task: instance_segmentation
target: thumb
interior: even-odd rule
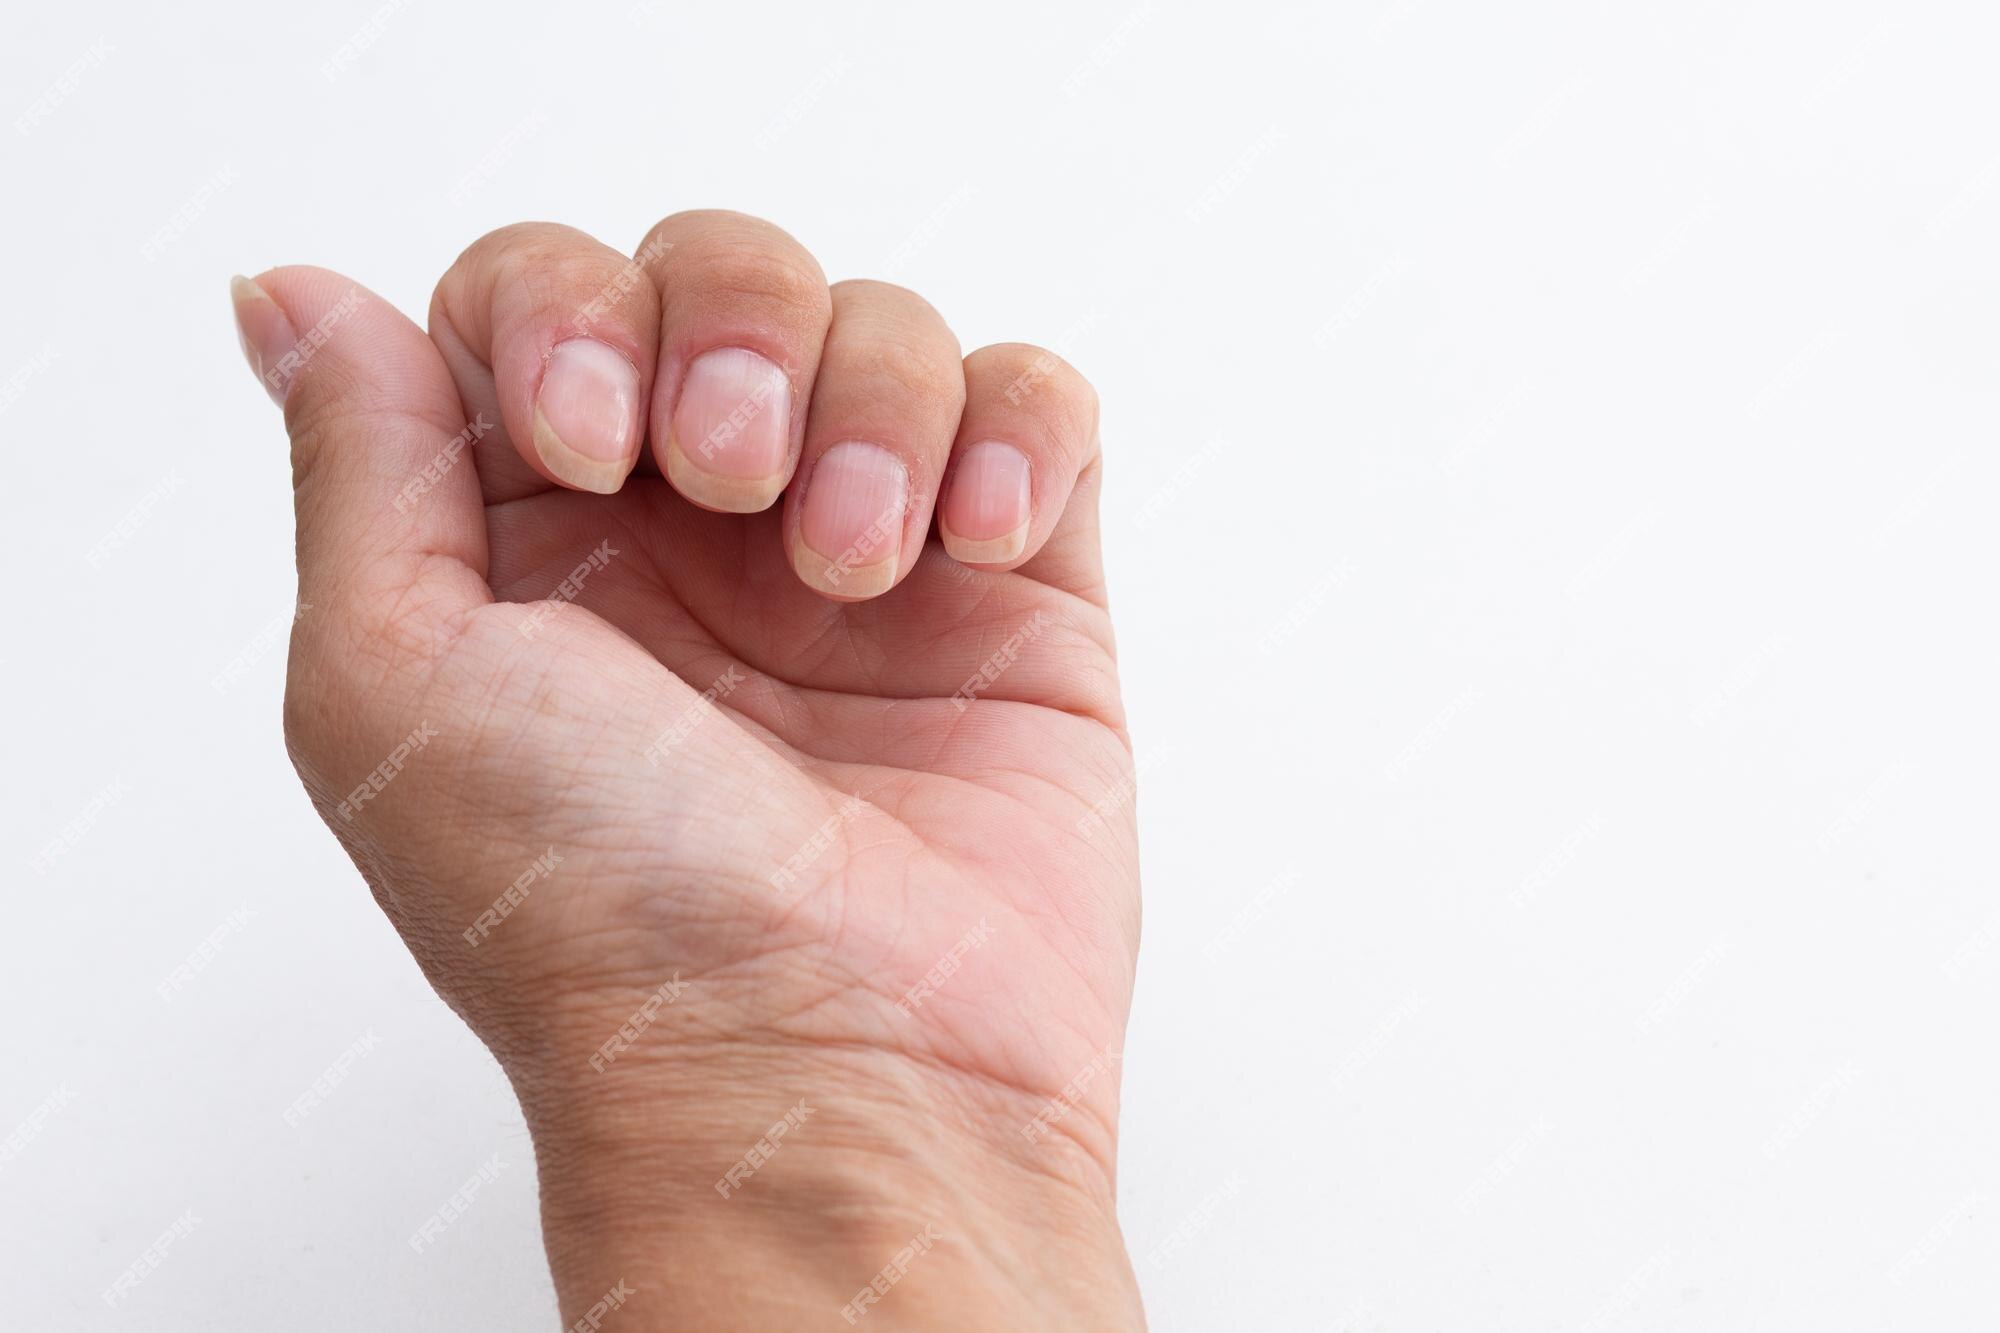
[[[232,281],[232,298],[245,354],[270,395],[283,406],[291,440],[301,602],[314,608],[314,617],[353,632],[343,643],[369,642],[414,615],[454,619],[489,600],[485,527],[471,445],[492,423],[465,418],[449,371],[429,337],[387,302],[348,279],[327,270],[295,265]]]
[[[301,610],[294,626],[285,702],[286,746],[330,824],[334,801],[420,719],[407,716],[448,646],[478,608],[489,603],[486,532],[476,471],[468,455],[480,424],[465,422],[451,376],[431,340],[389,304],[340,275],[310,267],[288,267],[232,282],[232,297],[245,353],[271,396],[283,405],[291,444]]]

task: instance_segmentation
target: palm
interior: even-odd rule
[[[494,789],[490,800],[465,793],[495,824],[479,833],[491,877],[465,887],[461,915],[545,844],[588,862],[591,894],[504,928],[546,968],[638,984],[674,974],[727,993],[751,1029],[784,1041],[869,1043],[1045,1096],[1118,1040],[1137,932],[1136,868],[1129,828],[1130,784],[1105,613],[1090,599],[1038,582],[1032,565],[1012,574],[975,574],[930,548],[914,573],[889,596],[857,605],[828,602],[803,587],[783,561],[778,512],[721,516],[692,507],[657,477],[635,476],[613,497],[546,490],[487,505],[489,585],[503,605],[489,609],[437,677],[440,706],[477,728],[465,750]],[[543,598],[604,549],[615,553],[572,585],[575,605],[551,617]],[[516,823],[532,774],[551,775],[529,829]],[[994,661],[1007,663],[973,701],[952,697]],[[932,971],[956,946],[963,965],[944,981]],[[712,689],[718,717],[688,697]],[[942,984],[909,1000],[928,972]]]

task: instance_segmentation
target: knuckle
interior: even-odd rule
[[[877,279],[846,279],[832,287],[835,306],[843,308],[844,318],[884,328],[902,327],[929,332],[952,349],[952,359],[957,360],[957,340],[940,311],[922,295],[906,287]]]
[[[433,310],[441,306],[453,314],[468,295],[488,290],[514,268],[544,263],[574,249],[580,234],[552,223],[515,223],[490,231],[467,246],[442,276],[433,293]]]
[[[474,242],[460,255],[460,262],[474,269],[487,268],[495,264],[538,260],[565,255],[585,248],[593,250],[600,248],[598,242],[584,233],[565,225],[547,222],[519,222],[495,229]]]
[[[476,240],[462,253],[461,259],[482,259],[540,243],[555,228],[553,224],[533,222],[517,222],[494,229]]]
[[[968,358],[968,377],[978,377],[1005,405],[1025,411],[1044,421],[1049,429],[1070,438],[1079,448],[1095,434],[1099,410],[1098,392],[1086,377],[1058,353],[1031,344],[1006,342],[981,349]]]
[[[681,244],[705,235],[721,233],[767,233],[791,239],[773,224],[751,215],[728,209],[690,209],[679,211],[661,219],[650,228],[640,249],[645,250],[656,243]]]
[[[925,401],[943,400],[962,395],[964,382],[954,363],[938,354],[937,350],[905,337],[884,336],[869,344],[866,354],[871,371],[890,382],[903,397]]]
[[[1094,387],[1075,367],[1058,353],[1036,345],[1023,343],[1002,343],[983,348],[973,354],[980,371],[1004,382],[1023,377],[1033,377],[1059,391],[1062,395],[1093,403],[1097,400]]]
[[[650,229],[636,253],[663,285],[767,298],[814,309],[828,306],[827,280],[816,259],[787,232],[762,219],[726,210],[688,210],[666,217]]]
[[[805,311],[823,319],[830,306],[830,296],[824,278],[810,257],[780,250],[758,242],[750,241],[705,247],[701,253],[687,257],[670,275],[669,301],[677,293],[704,304],[720,301],[747,301],[772,304],[792,310]]]
[[[433,328],[443,324],[474,346],[486,345],[507,325],[543,309],[572,307],[590,296],[616,291],[620,299],[638,288],[650,302],[652,290],[632,261],[616,254],[588,234],[560,223],[524,222],[501,227],[482,236],[463,251],[434,288],[429,311]],[[642,312],[633,321],[643,326],[653,321]]]
[[[935,308],[926,298],[912,289],[886,280],[863,278],[843,279],[834,289],[842,299],[864,302],[873,307],[909,307],[930,317],[942,320]]]

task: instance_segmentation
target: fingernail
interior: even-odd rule
[[[1000,564],[1016,559],[1025,547],[1030,521],[1030,464],[1020,449],[1000,441],[981,441],[964,448],[957,459],[954,477],[940,520],[941,536],[948,555],[965,564]]]
[[[287,315],[258,284],[249,278],[238,275],[231,278],[230,291],[241,346],[246,360],[274,402],[282,408],[292,376],[292,368],[286,364],[286,356],[296,354],[299,338]]]
[[[549,354],[537,396],[533,422],[534,443],[539,457],[557,479],[581,489],[605,495],[618,490],[637,459],[640,382],[637,370],[625,356],[604,343],[580,337],[557,345]]]
[[[783,490],[790,432],[790,383],[784,371],[765,357],[743,348],[719,348],[700,355],[689,365],[675,409],[667,454],[668,477],[684,496],[705,507],[726,512],[756,512],[767,508]]]
[[[809,478],[801,512],[799,532],[792,551],[794,567],[805,582],[820,592],[844,600],[859,600],[877,595],[891,587],[896,575],[908,498],[908,475],[902,463],[887,450],[869,443],[846,442],[835,445],[820,457]]]

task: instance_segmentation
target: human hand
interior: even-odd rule
[[[533,223],[492,233],[465,252],[436,288],[428,336],[379,298],[327,270],[282,267],[233,288],[246,354],[284,410],[293,448],[300,590],[285,705],[286,738],[302,780],[437,990],[489,1046],[518,1090],[538,1152],[546,1239],[567,1321],[628,1283],[623,1327],[784,1327],[869,1318],[871,1327],[1136,1328],[1142,1317],[1114,1217],[1117,1066],[1140,928],[1131,777],[1099,558],[1097,401],[1083,378],[1049,352],[1003,344],[964,357],[938,313],[910,291],[869,281],[827,285],[814,258],[778,228],[737,214],[700,211],[663,220],[630,259],[567,227]]]

